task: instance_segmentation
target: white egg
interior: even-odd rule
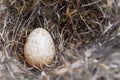
[[[55,49],[53,40],[51,36],[48,31],[42,28],[36,28],[38,29],[33,30],[28,37],[25,44],[24,49],[24,56],[28,64],[34,67],[41,68],[45,66],[46,65],[47,65],[51,63],[55,55]]]

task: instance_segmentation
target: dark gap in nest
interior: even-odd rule
[[[100,21],[101,18],[99,19],[99,15],[101,17],[102,15],[102,13],[97,9],[98,8],[94,9],[94,6],[87,8],[84,9],[84,7],[82,11],[80,7],[80,12],[81,10],[80,14],[81,13],[86,23],[84,23],[82,19],[81,19],[79,14],[78,14],[79,12],[76,12],[75,15],[71,16],[73,15],[69,15],[69,13],[64,12],[69,8],[73,11],[72,8],[69,7],[65,7],[63,12],[62,10],[61,13],[63,13],[61,16],[60,30],[61,34],[63,34],[64,41],[65,39],[66,41],[67,42],[65,47],[70,48],[70,45],[71,41],[70,41],[68,41],[71,36],[73,37],[74,36],[79,38],[72,38],[73,39],[72,41],[75,42],[76,43],[72,43],[76,45],[77,44],[74,40],[77,39],[75,40],[79,40],[77,42],[79,41],[83,41],[82,40],[79,39],[82,39],[84,40],[84,37],[86,38],[85,40],[87,40],[87,39],[86,35],[90,34],[89,37],[91,36],[91,38],[97,38],[99,37],[101,32],[100,30],[100,26],[92,22],[89,22],[92,20],[90,19]],[[83,45],[88,41],[84,41],[82,42],[83,44],[81,45],[81,44],[76,47],[83,47],[81,46]],[[88,24],[89,26],[92,30],[89,30],[87,27]],[[86,16],[85,13],[83,12],[88,11],[90,12],[86,13]],[[85,32],[89,33],[88,34],[84,34],[84,31]],[[83,33],[82,35],[79,35],[79,34]],[[71,5],[70,5],[71,7],[73,6]],[[66,15],[63,14],[67,13],[66,14]],[[92,10],[87,10],[90,9]],[[103,17],[102,20],[104,19]],[[89,41],[90,42],[93,40]],[[81,36],[81,38],[79,37]],[[93,41],[94,43],[94,40]]]
[[[97,78],[97,80],[108,80],[106,78],[102,76],[102,77]]]

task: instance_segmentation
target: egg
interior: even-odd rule
[[[37,68],[42,68],[49,64],[53,61],[55,54],[55,48],[53,40],[51,36],[48,31],[42,28],[37,28],[31,32],[26,40],[24,47],[24,56],[26,61],[29,65],[34,67]]]

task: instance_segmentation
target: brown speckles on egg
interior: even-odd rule
[[[34,67],[41,68],[45,66],[45,65],[43,62],[47,63],[46,64],[50,64],[52,61],[54,57],[55,53],[55,49],[53,40],[51,36],[45,29],[41,28],[36,28],[38,29],[33,30],[28,37],[24,47],[24,55],[27,62],[29,64]]]

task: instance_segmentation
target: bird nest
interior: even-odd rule
[[[114,54],[112,58],[108,58],[108,56],[117,51],[119,51],[119,46],[120,42],[119,38],[120,12],[120,4],[119,0],[5,0],[1,1],[0,24],[0,52],[0,79],[9,80],[30,80],[28,79],[35,80],[62,80],[60,79],[67,80],[111,80],[120,79],[119,75],[120,71],[119,70],[117,74],[118,67],[109,62],[109,60],[115,62],[119,61],[120,55]],[[24,47],[25,41],[30,32],[36,28],[43,28],[47,30],[51,35],[54,41],[56,50],[56,54],[52,63],[45,68],[41,69],[37,69],[33,67],[29,66],[24,58]],[[113,66],[111,70],[110,65]],[[119,64],[120,66],[120,63],[116,63]]]

